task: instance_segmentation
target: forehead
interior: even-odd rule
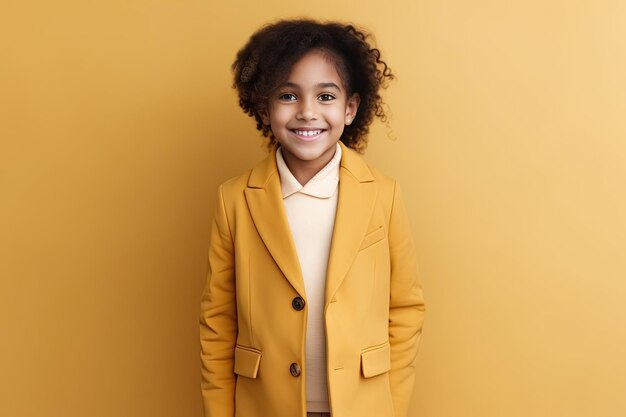
[[[294,63],[290,70],[286,82],[306,86],[315,85],[323,83],[334,83],[344,89],[342,79],[337,69],[336,63],[334,58],[324,51],[318,50],[312,50]]]

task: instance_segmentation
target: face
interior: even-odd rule
[[[270,97],[267,111],[261,114],[264,123],[270,126],[276,140],[280,143],[285,161],[294,175],[300,170],[316,173],[328,163],[334,154],[338,142],[346,125],[351,123],[355,116],[359,105],[358,95],[349,96],[334,65],[321,51],[311,51],[294,64],[286,82],[277,89]]]

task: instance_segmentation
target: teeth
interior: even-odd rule
[[[304,131],[302,130],[294,130],[295,133],[301,136],[305,136],[305,137],[318,135],[319,134],[323,131],[321,130]]]

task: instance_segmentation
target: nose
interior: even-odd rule
[[[296,119],[308,121],[309,120],[317,120],[318,116],[314,106],[309,100],[302,100],[301,105],[296,115]]]

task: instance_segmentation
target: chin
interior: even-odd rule
[[[314,161],[322,157],[324,153],[325,152],[290,152],[292,155],[301,160],[306,161]]]

